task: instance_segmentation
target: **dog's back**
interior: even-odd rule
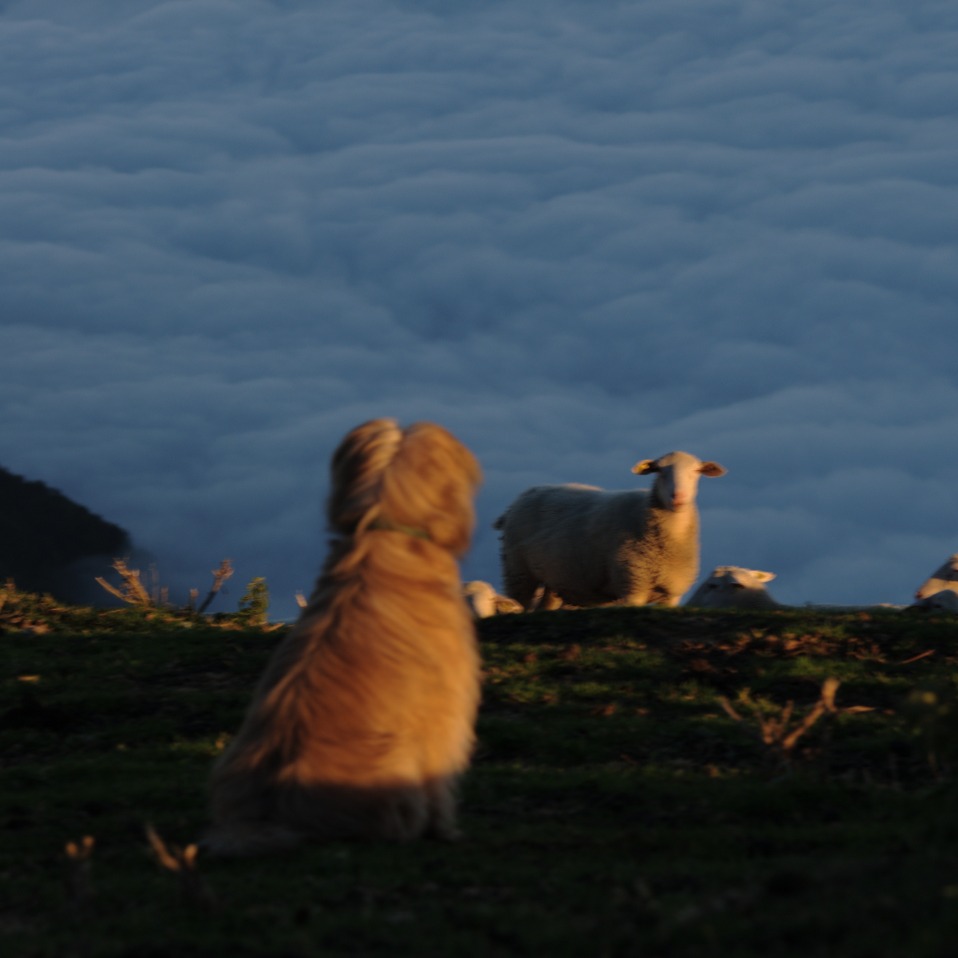
[[[461,593],[457,556],[468,544],[474,520],[472,502],[480,471],[470,453],[441,427],[421,423],[396,437],[388,419],[359,427],[345,438],[333,460],[334,488],[329,502],[330,524],[339,533],[312,595],[297,624],[276,650],[257,689],[241,729],[214,768],[211,786],[213,825],[203,844],[214,853],[237,854],[284,848],[302,838],[378,838],[402,841],[426,834],[455,837],[455,782],[470,762],[480,687],[480,664],[472,617]]]

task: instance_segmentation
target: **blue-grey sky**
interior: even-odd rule
[[[126,3],[6,0],[0,10],[0,465],[53,486],[127,529],[174,589],[207,588],[210,569],[229,556],[238,570],[222,608],[233,607],[250,577],[267,577],[277,618],[294,614],[294,592],[309,590],[326,547],[322,516],[329,455],[347,428],[376,415],[443,422],[476,452],[485,470],[476,541],[462,573],[500,584],[493,518],[533,482],[580,481],[618,489],[647,484],[629,473],[633,462],[679,448],[723,463],[729,474],[700,484],[703,574],[719,563],[777,572],[772,591],[782,602],[908,602],[917,585],[958,546],[958,6],[951,0],[661,0],[600,4],[585,0],[438,3],[425,0],[131,0]]]

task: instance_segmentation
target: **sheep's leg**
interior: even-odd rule
[[[605,605],[613,606],[643,606],[655,600],[650,587],[629,574],[629,569],[613,569],[610,579],[611,591],[617,598]]]
[[[670,608],[678,606],[681,599],[681,593],[677,593],[663,586],[657,586],[651,590],[646,600],[648,604]]]
[[[540,582],[532,576],[525,566],[504,556],[503,561],[503,582],[506,595],[520,603],[527,612],[537,607],[540,600]]]
[[[537,589],[536,594],[532,602],[532,607],[530,610],[540,611],[557,609],[562,607],[563,603],[562,599],[554,592],[544,586]]]
[[[639,592],[608,602],[599,604],[599,607],[630,607],[643,606],[649,604],[647,593]]]

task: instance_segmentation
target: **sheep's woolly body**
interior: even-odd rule
[[[638,472],[678,471],[680,478],[657,479],[652,490],[606,491],[593,486],[574,484],[537,486],[523,492],[494,525],[502,531],[501,554],[505,593],[529,608],[553,607],[558,596],[565,605],[648,604],[677,605],[682,595],[690,588],[698,573],[698,513],[693,499],[699,474],[720,475],[726,470],[714,463],[703,463],[686,453],[674,453],[655,461],[645,461],[634,468]],[[672,505],[672,485],[677,482],[675,498],[682,498],[679,506]]]

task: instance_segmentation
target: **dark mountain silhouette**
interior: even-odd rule
[[[18,588],[25,591],[49,593],[64,601],[90,603],[98,600],[93,577],[107,570],[113,558],[127,554],[131,548],[130,537],[124,529],[103,519],[42,482],[28,480],[0,467],[0,583],[12,578]]]

